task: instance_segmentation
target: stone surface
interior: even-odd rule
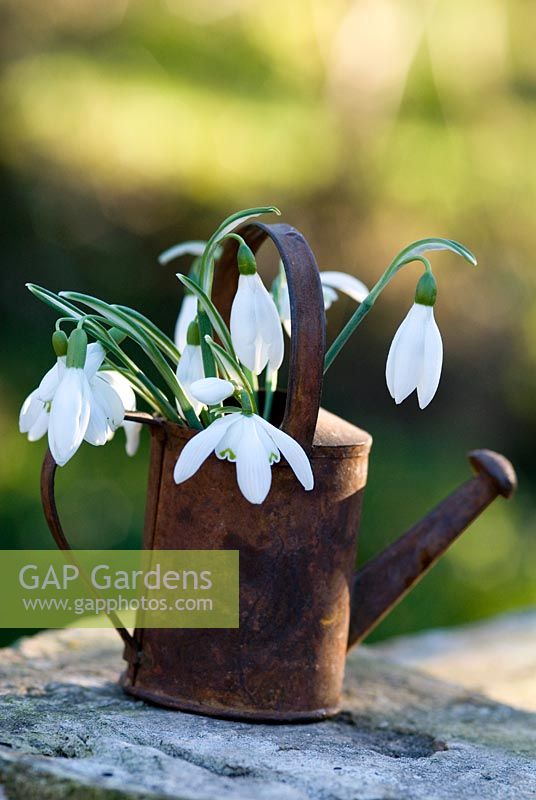
[[[115,683],[122,667],[120,643],[113,631],[54,631],[21,641],[17,647],[0,651],[0,783],[8,800],[120,800],[133,799],[234,800],[415,800],[472,799],[523,800],[536,797],[536,715],[495,702],[461,686],[445,683],[378,655],[373,648],[360,648],[349,656],[343,712],[332,721],[307,725],[258,725],[216,720],[159,709],[125,697]]]
[[[414,667],[443,680],[452,681],[480,692],[493,699],[522,709],[536,711],[536,610],[508,614],[491,620],[450,629],[437,629],[410,636],[397,637],[374,647],[374,651],[409,667]]]

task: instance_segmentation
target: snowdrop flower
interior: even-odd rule
[[[436,298],[436,284],[432,274],[427,272],[419,280],[414,303],[395,335],[389,351],[386,367],[386,380],[389,391],[396,403],[400,403],[416,389],[420,408],[424,409],[432,400],[437,390],[442,369],[443,351],[441,335],[434,318],[433,306]]]
[[[265,500],[271,485],[271,465],[280,461],[281,453],[304,488],[309,491],[313,488],[314,480],[310,464],[305,452],[295,440],[257,415],[238,412],[234,412],[217,419],[209,427],[197,434],[186,444],[177,461],[174,471],[174,480],[178,485],[193,476],[213,451],[219,459],[225,459],[236,464],[236,472],[238,485],[244,497],[253,504],[260,504]]]
[[[204,371],[202,353],[198,326],[196,321],[193,321],[188,328],[187,341],[178,364],[176,374],[178,380],[193,408],[195,413],[199,414],[204,404],[191,395],[190,388],[191,384],[204,378]]]
[[[128,423],[123,421],[125,408],[135,410],[135,395],[125,378],[115,371],[98,371],[105,356],[105,351],[99,343],[90,344],[83,354],[87,340],[83,331],[81,337],[77,335],[71,349],[71,361],[68,366],[69,355],[58,355],[57,362],[46,374],[38,387],[24,400],[19,419],[19,428],[22,433],[27,433],[29,441],[36,441],[48,432],[50,449],[56,462],[62,467],[74,455],[83,440],[95,445],[103,445],[112,437],[117,427],[123,423],[127,439],[127,453],[134,454],[139,436],[139,423]],[[73,366],[72,360],[76,355],[75,362],[84,366]]]
[[[350,274],[338,271],[320,271],[320,275],[324,304],[324,310],[327,311],[338,298],[338,292],[342,292],[360,304],[370,292],[365,284]],[[287,281],[284,269],[281,263],[279,275],[272,288],[272,292],[275,296],[280,318],[287,335],[291,336],[291,324],[290,301]]]
[[[208,406],[219,404],[234,393],[234,386],[230,381],[213,377],[209,377],[193,382],[190,386],[190,393],[195,399]]]
[[[284,341],[278,312],[272,297],[265,287],[257,272],[255,258],[251,250],[245,243],[241,243],[238,249],[237,259],[240,273],[237,291],[231,308],[230,325],[231,338],[237,355],[241,362],[256,375],[260,374],[267,365],[269,373],[278,370],[282,362],[284,354]]]

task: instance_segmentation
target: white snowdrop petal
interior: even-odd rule
[[[242,437],[238,447],[236,466],[237,481],[241,492],[247,500],[253,504],[261,504],[265,499],[270,489],[272,476],[270,463],[263,443],[260,438],[253,418],[244,418]]]
[[[415,390],[422,374],[424,354],[424,328],[426,321],[426,308],[419,304],[414,304],[400,327],[400,335],[397,346],[393,369],[393,377],[394,397],[396,404],[400,403]]]
[[[102,408],[104,412],[109,425],[115,431],[123,422],[125,410],[123,404],[119,395],[111,385],[98,374],[97,374],[90,383],[92,394],[92,405],[97,404]]]
[[[107,443],[113,434],[114,430],[109,424],[104,408],[93,399],[91,405],[91,412],[87,428],[84,437],[85,441],[94,446],[101,446]]]
[[[279,463],[281,455],[279,450],[274,441],[267,432],[262,425],[257,425],[257,432],[265,449],[265,451],[269,460],[270,464]]]
[[[36,389],[30,393],[23,403],[19,416],[19,431],[26,434],[35,423],[41,412],[44,407],[44,403],[38,398],[38,390]]]
[[[197,257],[202,255],[206,246],[206,241],[193,240],[180,243],[170,248],[159,255],[158,260],[160,264],[164,265],[175,259],[184,255],[191,255]]]
[[[50,450],[57,464],[63,466],[75,454],[83,440],[89,422],[90,412],[90,389],[84,369],[68,368],[55,393],[51,407],[48,432]]]
[[[176,346],[181,354],[187,345],[187,333],[189,325],[193,322],[197,315],[197,299],[192,293],[186,293],[183,298],[178,315],[174,332],[174,341]]]
[[[114,370],[103,370],[98,373],[98,377],[107,382],[115,391],[119,395],[125,411],[132,411],[136,410],[136,395],[129,381],[120,373]]]
[[[43,437],[47,433],[49,422],[49,411],[42,405],[38,416],[33,423],[28,432],[28,441],[33,442],[37,441]]]
[[[256,356],[258,331],[255,313],[254,287],[251,281],[252,276],[240,275],[237,290],[232,305],[230,319],[230,332],[234,348],[239,359],[249,369],[254,370],[256,366]]]
[[[240,413],[230,414],[233,418],[221,440],[218,444],[215,450],[216,456],[221,460],[227,460],[234,463],[237,457],[238,447],[242,437],[242,431],[244,416]]]
[[[201,411],[203,404],[194,398],[190,393],[190,388],[191,384],[204,378],[204,368],[203,364],[202,351],[200,345],[191,345],[187,344],[183,352],[179,361],[176,373],[178,380],[193,408],[196,415]]]
[[[443,348],[441,335],[435,320],[432,307],[430,307],[428,319],[425,330],[424,349],[424,365],[422,375],[417,387],[418,402],[421,409],[424,409],[431,401],[435,395],[439,384],[441,374],[443,358]]]
[[[324,287],[329,287],[345,294],[357,302],[362,302],[369,293],[368,287],[360,280],[350,274],[338,271],[321,271],[320,276],[321,282]]]
[[[328,286],[323,284],[322,286],[322,290],[324,305],[324,310],[327,311],[332,305],[332,304],[338,300],[338,295],[336,291]]]
[[[284,352],[284,341],[279,314],[273,298],[264,285],[260,277],[257,273],[251,277],[254,288],[255,315],[258,333],[262,343],[266,347],[261,356],[269,360],[271,371],[278,370],[282,363]],[[266,364],[266,359],[258,367],[260,373]]]
[[[306,490],[311,490],[314,485],[314,478],[309,460],[303,448],[290,436],[280,429],[275,427],[255,414],[254,419],[263,427],[287,461],[297,478]]]
[[[235,421],[232,414],[217,420],[204,430],[199,432],[191,439],[187,443],[183,449],[176,463],[174,470],[174,479],[176,483],[181,483],[194,475],[203,463],[214,450],[223,436],[228,426]]]
[[[392,398],[395,399],[394,373],[397,349],[401,338],[402,324],[397,330],[391,344],[388,354],[386,365],[386,381],[389,392]]]
[[[60,368],[60,363],[63,367],[65,364],[65,356],[57,359],[56,363],[45,375],[42,379],[36,391],[38,396],[42,401],[47,402],[51,401],[60,382],[62,375]]]
[[[190,392],[193,397],[205,405],[214,405],[219,403],[231,396],[234,392],[233,384],[229,381],[214,377],[210,377],[195,381],[190,385]]]
[[[139,447],[140,437],[142,427],[141,423],[130,420],[124,420],[122,426],[125,432],[125,448],[127,456],[133,456],[136,454]]]
[[[91,380],[101,366],[106,354],[104,349],[100,343],[95,342],[88,345],[87,349],[85,365],[84,366],[84,371],[88,379]]]

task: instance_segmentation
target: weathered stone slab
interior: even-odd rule
[[[239,800],[438,800],[454,798],[517,800],[536,798],[536,715],[496,703],[459,686],[447,684],[384,659],[369,649],[356,650],[349,658],[343,712],[332,721],[307,725],[258,725],[216,720],[156,708],[124,696],[115,683],[122,666],[120,642],[112,631],[64,631],[47,633],[22,641],[17,647],[0,651],[0,783],[8,800],[124,800],[128,799]]]
[[[522,709],[536,711],[536,610],[532,609],[521,612],[507,614],[487,621],[446,629],[437,629],[413,635],[397,637],[374,647],[375,652],[409,667],[415,667],[442,680],[452,681],[480,692],[493,699]]]

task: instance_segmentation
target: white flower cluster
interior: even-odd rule
[[[83,440],[95,445],[103,445],[112,438],[118,427],[123,426],[126,436],[126,451],[128,455],[134,455],[138,447],[141,424],[124,420],[125,410],[136,410],[135,395],[128,381],[117,371],[100,369],[106,353],[98,342],[88,345],[84,367],[66,367],[66,356],[58,356],[55,364],[45,375],[36,389],[27,397],[22,406],[19,419],[19,430],[28,436],[29,441],[37,441],[48,433],[49,447],[56,463],[61,466],[65,465],[77,451]]]
[[[280,213],[272,206],[238,212],[223,222],[207,242],[187,242],[171,248],[159,257],[162,264],[186,254],[194,258],[189,275],[178,275],[186,290],[176,324],[174,341],[138,311],[75,292],[54,293],[29,283],[30,291],[61,314],[52,342],[58,360],[22,405],[19,427],[34,442],[48,433],[49,448],[58,465],[65,465],[84,441],[97,446],[107,443],[120,425],[125,429],[127,454],[133,455],[138,448],[140,423],[125,420],[125,413],[136,411],[136,392],[155,414],[198,431],[183,448],[175,465],[174,478],[178,484],[192,477],[211,454],[235,464],[238,485],[245,498],[253,504],[263,503],[271,487],[272,466],[283,457],[305,490],[311,490],[315,482],[307,454],[297,442],[270,422],[271,404],[285,350],[284,332],[292,336],[289,290],[283,265],[269,292],[257,271],[255,256],[236,229],[250,218],[269,212]],[[386,380],[390,394],[398,404],[416,390],[420,408],[427,407],[436,393],[441,374],[443,354],[442,341],[434,316],[437,287],[426,252],[448,249],[476,265],[475,257],[459,243],[446,239],[423,239],[401,250],[371,290],[355,277],[340,271],[320,271],[325,311],[344,293],[358,306],[325,355],[326,371],[391,279],[404,265],[420,261],[425,270],[416,287],[415,302],[393,338],[387,359]],[[211,300],[213,273],[226,238],[237,240],[238,286],[232,303],[229,329]],[[119,345],[127,338],[140,347],[152,363],[152,373],[145,373]],[[61,326],[65,321],[77,323],[68,339]],[[264,409],[259,413],[259,385],[264,389]],[[157,373],[162,385],[154,384],[153,372]],[[87,345],[87,333],[97,340]],[[83,311],[79,306],[91,308],[92,314]]]

